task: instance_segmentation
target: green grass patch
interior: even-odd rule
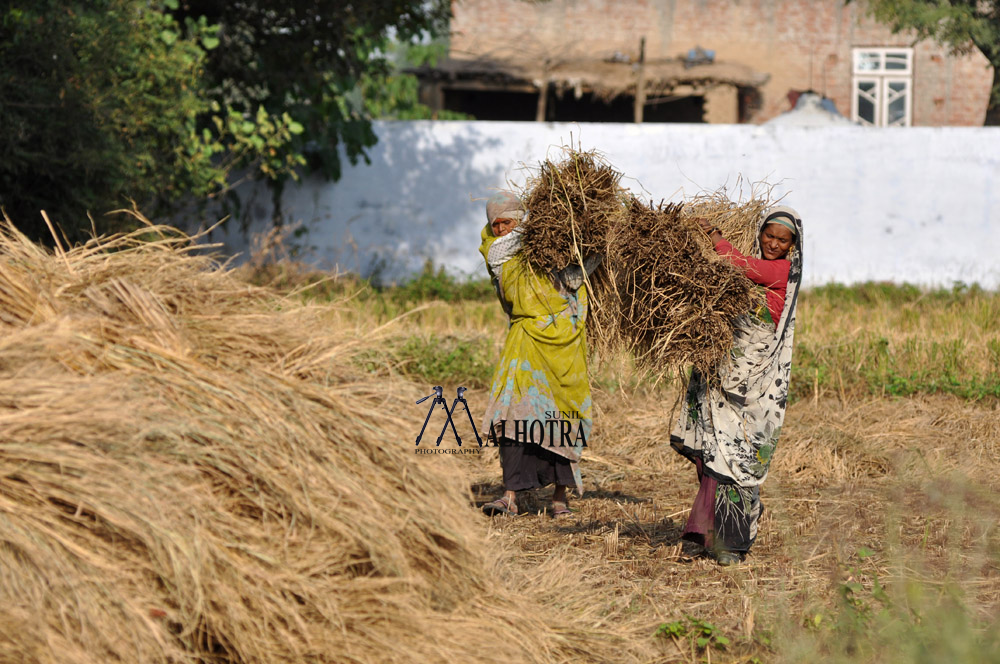
[[[973,400],[1000,398],[1000,294],[960,284],[950,289],[922,290],[913,286],[872,283],[848,287],[833,285],[805,291],[801,297],[793,360],[792,400],[813,396],[818,392],[825,394],[855,395],[860,392],[877,395],[903,396],[921,393],[946,393]]]
[[[945,289],[924,289],[911,285],[876,282],[848,286],[835,284],[804,290],[799,300],[790,400],[836,395],[845,396],[872,395],[901,396],[925,393],[946,393],[973,400],[1000,399],[1000,293],[962,284]],[[420,307],[424,310],[409,314],[403,323],[410,333],[409,340],[390,349],[399,370],[419,380],[488,385],[499,353],[497,345],[507,322],[489,279],[463,280],[428,262],[416,277],[399,285],[386,285],[349,275],[332,278],[325,274],[298,270],[280,264],[260,269],[255,279],[317,302],[334,302],[344,305],[361,319],[378,325]],[[606,389],[636,389],[648,383],[624,362],[595,364],[594,383]]]
[[[485,337],[464,338],[432,335],[423,336],[408,336],[391,341],[379,350],[370,350],[357,359],[362,368],[371,373],[394,371],[409,377],[416,381],[434,385],[475,388],[490,387],[499,352],[492,340]]]

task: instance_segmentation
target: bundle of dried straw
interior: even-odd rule
[[[770,186],[763,185],[754,189],[745,201],[739,196],[741,202],[732,201],[725,190],[703,193],[694,197],[684,205],[683,215],[688,218],[703,218],[719,229],[730,243],[743,254],[755,256],[759,255],[758,225],[766,210],[778,202],[773,200]]]
[[[707,373],[726,360],[732,345],[734,321],[752,309],[759,300],[755,287],[738,268],[715,254],[707,237],[693,220],[682,217],[680,205],[648,206],[633,197],[626,208],[626,214],[611,234],[604,277],[594,282],[597,305],[595,313],[599,339],[605,347],[629,349],[640,367],[661,372],[690,364]]]
[[[620,180],[622,175],[605,162],[596,152],[569,151],[565,160],[559,163],[543,161],[536,176],[527,183],[528,192],[525,205],[529,212],[527,220],[522,227],[524,255],[529,264],[544,274],[561,270],[571,264],[580,264],[583,257],[606,251],[608,230],[620,216],[622,210]]]
[[[742,205],[728,200],[722,192],[696,198],[690,205],[647,206],[619,186],[623,176],[596,153],[566,149],[562,162],[542,161],[537,176],[528,182],[525,196],[528,218],[523,228],[523,252],[530,265],[543,273],[558,270],[595,252],[605,256],[602,266],[590,279],[595,306],[592,338],[602,353],[630,352],[641,367],[660,374],[691,365],[709,373],[729,357],[735,320],[763,303],[762,296],[741,271],[716,255],[694,218],[707,217],[744,253],[755,253],[757,223],[767,202],[756,198]]]
[[[528,605],[505,585],[538,585],[501,566],[495,543],[488,546],[460,476],[446,458],[425,464],[409,453],[418,419],[398,414],[414,388],[392,397],[390,385],[354,370],[350,357],[367,342],[330,327],[328,309],[310,307],[249,286],[196,252],[190,239],[160,226],[51,253],[25,239],[9,223],[0,225],[0,650],[2,661],[84,664],[111,662],[282,662],[563,661],[622,647],[612,638],[594,637],[548,607]]]

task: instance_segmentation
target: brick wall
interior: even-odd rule
[[[851,115],[852,47],[912,46],[911,36],[897,35],[866,17],[858,1],[845,6],[843,0],[549,0],[541,3],[522,0],[454,0],[451,47],[453,57],[502,56],[514,51],[540,58],[558,58],[579,55],[612,55],[617,51],[637,56],[640,38],[645,37],[647,58],[680,57],[695,45],[716,51],[716,59],[744,64],[771,76],[762,89],[763,105],[751,121],[761,123],[789,109],[788,90],[813,89],[833,99],[841,114]],[[937,126],[942,125],[974,126],[983,124],[993,73],[980,52],[957,57],[931,42],[915,45],[912,114],[913,125]]]

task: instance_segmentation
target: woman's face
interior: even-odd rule
[[[494,219],[491,223],[491,228],[495,237],[501,237],[511,232],[517,226],[517,219],[501,218]]]
[[[760,235],[759,239],[762,252],[764,259],[769,260],[776,260],[785,258],[787,254],[794,242],[794,235],[792,231],[781,224],[774,223],[770,223],[765,226]]]

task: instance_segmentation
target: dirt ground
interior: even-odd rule
[[[762,661],[794,658],[795,642],[843,620],[845,605],[855,607],[855,613],[881,608],[879,588],[947,587],[959,593],[970,616],[986,620],[1000,611],[997,527],[1000,515],[995,469],[1000,458],[1000,418],[995,404],[977,405],[946,396],[848,401],[835,398],[797,402],[789,408],[774,465],[761,493],[765,509],[758,538],[745,564],[723,569],[680,538],[697,486],[694,467],[670,449],[668,439],[672,422],[670,394],[625,395],[596,392],[595,432],[582,461],[585,495],[570,502],[574,515],[555,520],[546,513],[552,488],[520,494],[521,516],[487,518],[491,537],[511,547],[520,565],[554,564],[576,571],[600,612],[628,625],[645,647],[635,655],[657,661]],[[466,457],[473,500],[478,507],[501,492],[499,463],[494,449]],[[659,625],[692,620],[708,621],[731,641],[727,649],[697,648],[691,638],[653,638]],[[466,417],[456,421],[467,446],[474,439]],[[481,391],[467,394],[472,410],[487,397]]]

